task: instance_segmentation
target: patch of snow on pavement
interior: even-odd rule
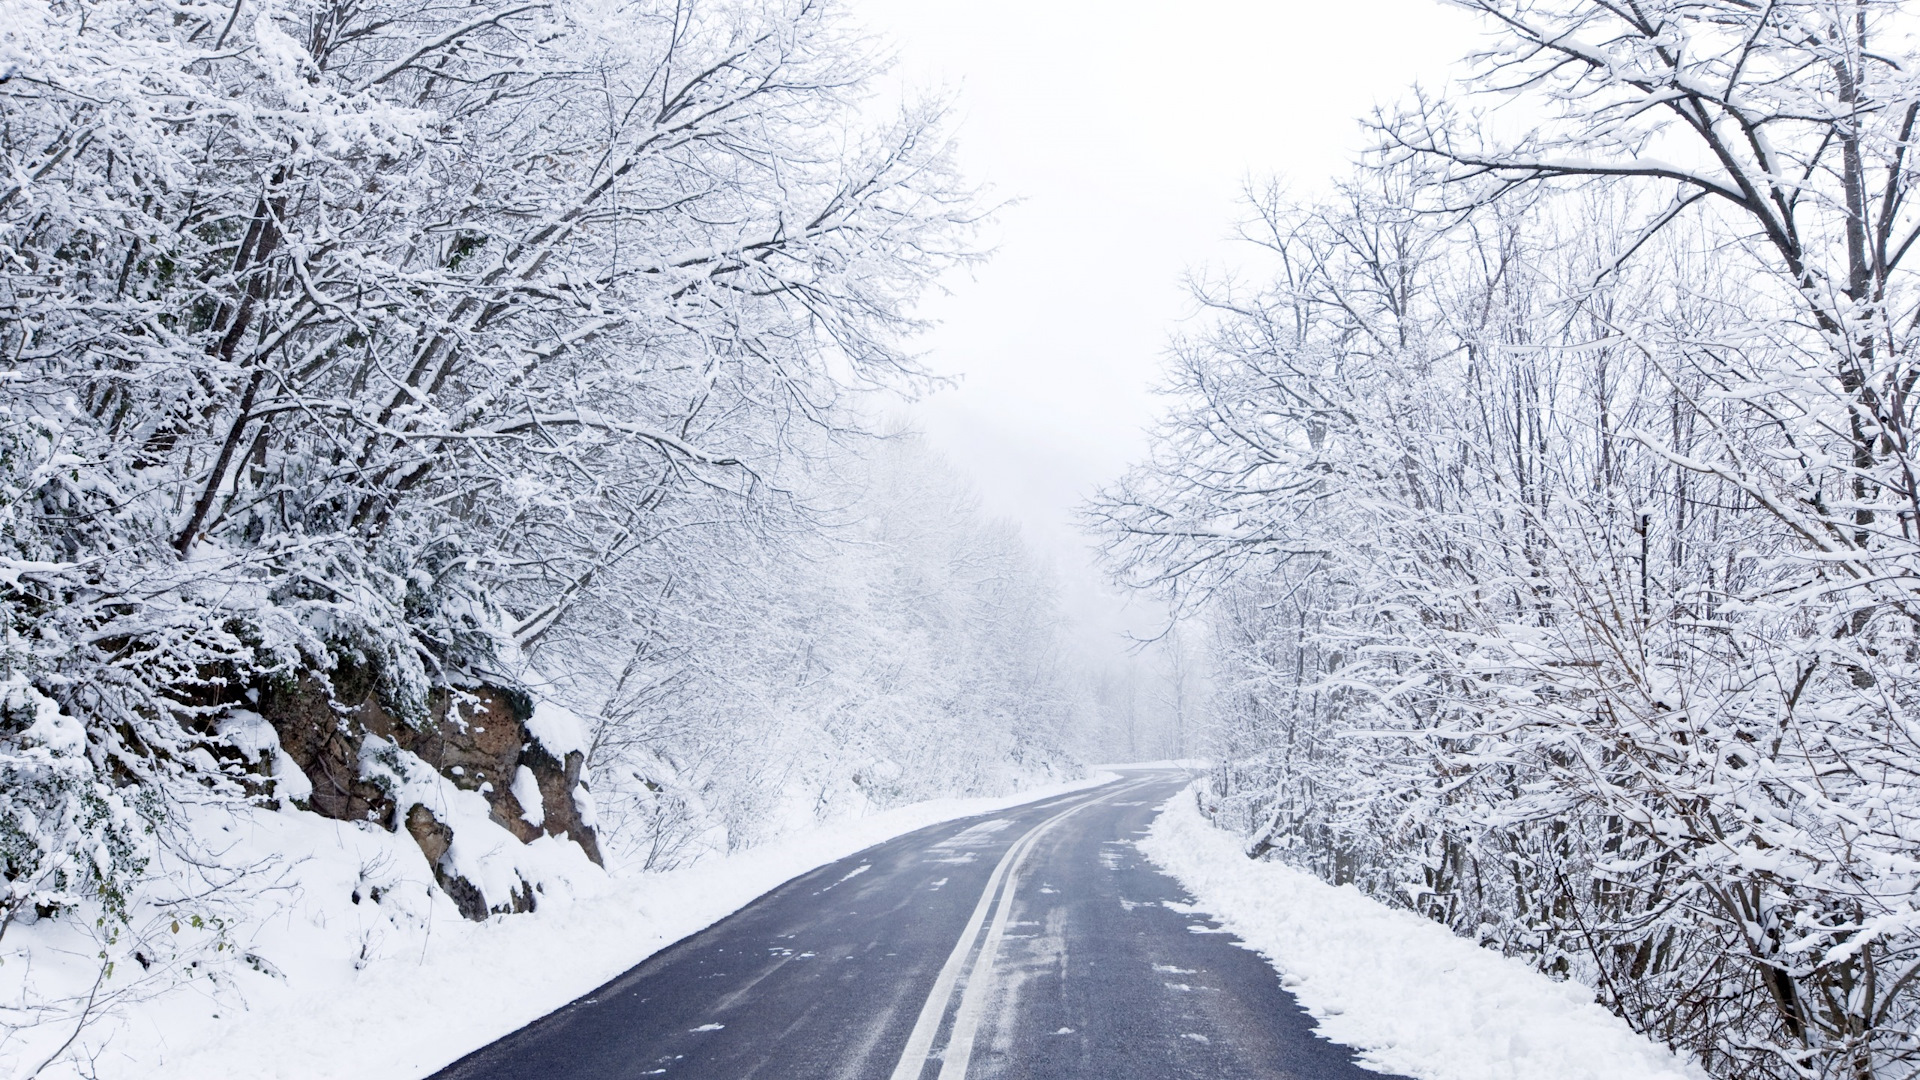
[[[819,893],[824,893],[866,872],[871,869],[871,864],[864,864],[859,866],[831,884],[820,890]]]
[[[1593,991],[1575,982],[1556,982],[1520,961],[1486,950],[1411,912],[1390,908],[1348,886],[1334,887],[1286,864],[1249,861],[1234,838],[1201,817],[1190,790],[1173,799],[1138,847],[1196,897],[1194,911],[1205,913],[1270,961],[1328,1039],[1360,1050],[1360,1063],[1369,1068],[1427,1080],[1703,1080],[1704,1071],[1636,1033],[1593,1000]]]

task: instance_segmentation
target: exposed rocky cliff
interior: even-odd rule
[[[344,661],[328,672],[306,671],[256,688],[258,717],[272,732],[285,759],[260,753],[255,766],[269,792],[329,818],[370,822],[411,835],[433,867],[439,884],[469,918],[534,909],[541,887],[500,844],[497,828],[522,845],[547,839],[578,844],[595,863],[602,862],[584,778],[585,729],[573,715],[515,689],[491,685],[431,690],[424,715],[408,718],[384,701],[373,671]],[[263,732],[252,741],[265,751],[268,740]],[[298,768],[300,778],[287,777],[287,763]]]

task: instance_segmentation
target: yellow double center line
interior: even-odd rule
[[[920,1013],[890,1080],[920,1080],[955,989],[964,970],[967,974],[961,999],[946,1045],[938,1080],[964,1080],[970,1060],[981,1011],[989,994],[996,954],[1010,916],[1019,869],[1038,840],[1058,822],[1086,808],[1144,785],[1136,781],[1094,798],[1089,798],[1041,822],[1013,844],[995,867],[955,947],[941,969]],[[991,910],[994,916],[984,943],[975,955],[973,946]],[[970,955],[975,956],[970,969],[967,962]]]

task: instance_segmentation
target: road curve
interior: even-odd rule
[[[1241,1080],[1379,1080],[1354,1064],[1350,1052],[1312,1034],[1312,1024],[1266,963],[1204,917],[1185,910],[1190,897],[1137,853],[1132,842],[1188,778],[1174,771],[1129,771],[1118,783],[910,833],[792,880],[719,923],[658,953],[604,987],[436,1073],[433,1080],[625,1080],[656,1076],[692,1080]]]

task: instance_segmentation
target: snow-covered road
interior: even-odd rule
[[[663,1077],[899,1080],[1290,1077],[1302,1080],[1358,1080],[1379,1075],[1354,1066],[1349,1052],[1320,1038],[1268,964],[1186,906],[1190,897],[1134,848],[1158,810],[1188,782],[1185,773],[1129,773],[1124,782],[912,833],[795,879],[717,925],[662,952],[579,1002],[447,1068],[443,1080]]]

